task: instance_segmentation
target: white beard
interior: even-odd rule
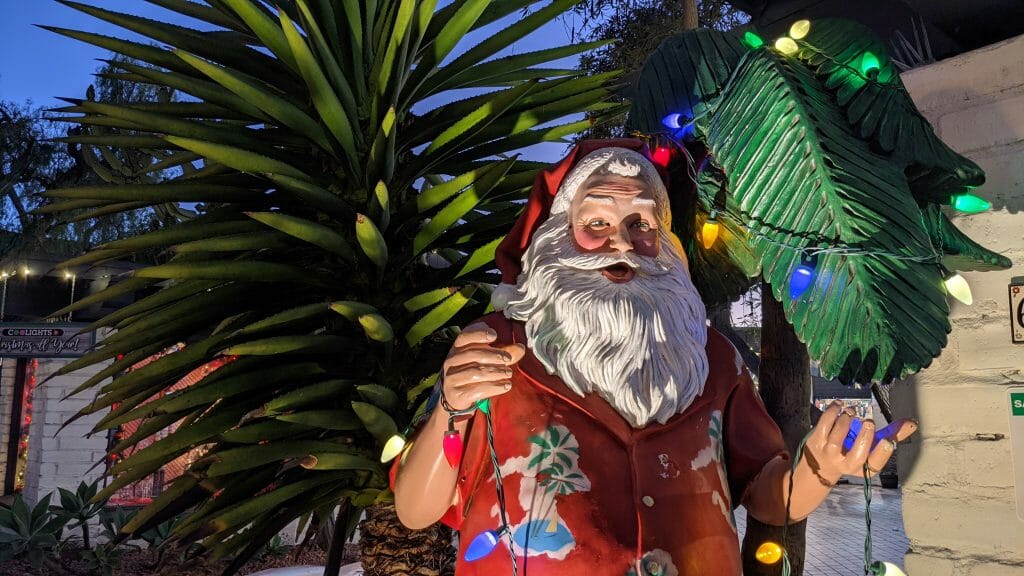
[[[622,415],[634,428],[641,428],[655,420],[662,424],[686,409],[703,391],[708,372],[706,310],[690,278],[685,261],[681,258],[667,232],[661,232],[661,252],[655,259],[628,253],[622,257],[580,253],[571,240],[569,222],[564,214],[555,214],[539,227],[523,259],[523,271],[503,313],[508,318],[524,322],[528,346],[548,372],[559,377],[572,390],[582,396],[595,391]],[[614,283],[602,275],[601,268],[623,262],[633,267],[637,274],[626,283]]]

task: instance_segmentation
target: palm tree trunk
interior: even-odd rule
[[[792,327],[785,318],[782,306],[766,287],[762,292],[762,341],[759,377],[759,391],[769,414],[781,429],[788,450],[795,456],[797,446],[810,427],[809,411],[812,382],[809,369],[809,358],[806,346],[798,340]],[[781,562],[769,567],[757,562],[754,555],[759,545],[769,540],[781,543],[788,553],[792,568],[792,576],[802,576],[806,542],[806,520],[790,526],[784,543],[782,527],[768,526],[749,515],[742,547],[744,571],[745,576],[775,576],[781,574]]]
[[[439,523],[422,530],[411,530],[404,527],[398,519],[393,503],[378,503],[366,509],[366,516],[360,525],[360,543],[363,571],[366,576],[454,576],[455,550],[452,544],[452,533],[450,529]]]
[[[697,0],[683,0],[684,4],[684,13],[683,30],[696,30],[699,26],[698,4]]]

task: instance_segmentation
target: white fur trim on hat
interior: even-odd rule
[[[633,150],[619,147],[606,147],[592,152],[581,159],[563,181],[554,198],[550,212],[552,214],[567,212],[581,185],[594,173],[603,168],[608,172],[622,176],[640,179],[647,183],[656,203],[658,216],[666,224],[669,220],[670,209],[667,194],[664,184],[655,167],[645,156]]]

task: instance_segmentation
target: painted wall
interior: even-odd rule
[[[86,437],[96,423],[105,415],[105,411],[76,421],[61,429],[79,410],[93,399],[88,392],[63,401],[63,397],[105,366],[101,365],[88,368],[68,375],[58,377],[36,387],[33,403],[33,418],[30,428],[29,452],[24,495],[29,502],[35,502],[50,492],[54,492],[53,503],[58,502],[57,488],[62,487],[73,491],[81,481],[91,482],[103,475],[104,465],[93,466],[104,458],[107,441],[105,433]],[[40,359],[36,380],[41,383],[52,373],[69,361],[64,359]]]
[[[903,73],[903,80],[922,113],[931,121],[940,137],[955,150],[977,162],[987,172],[987,183],[977,192],[993,202],[993,210],[985,214],[955,217],[956,226],[983,245],[1009,257],[1015,265],[1010,271],[963,274],[973,290],[974,304],[968,307],[952,300],[952,330],[947,348],[931,367],[892,389],[896,415],[918,417],[921,425],[918,435],[898,452],[903,494],[903,514],[911,548],[904,561],[910,576],[1024,576],[1024,523],[1016,514],[1006,387],[1024,383],[1024,345],[1011,344],[1007,287],[1012,277],[1024,275],[1024,35],[957,57]]]

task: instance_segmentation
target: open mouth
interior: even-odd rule
[[[601,269],[602,274],[611,281],[617,283],[622,283],[630,281],[635,275],[635,270],[626,264],[618,263]]]

